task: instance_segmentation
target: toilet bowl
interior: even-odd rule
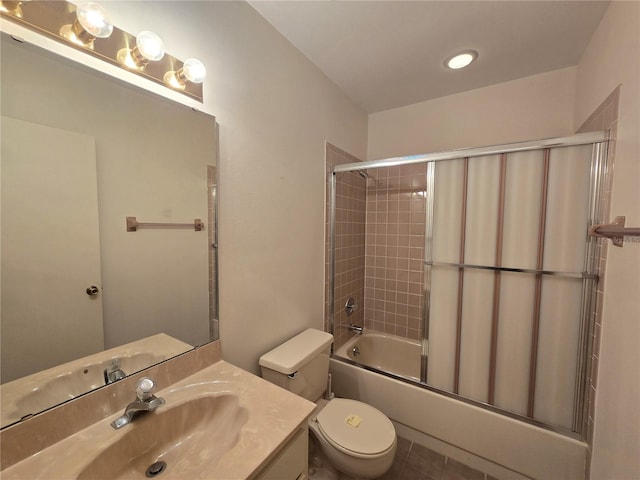
[[[330,352],[333,335],[314,329],[307,329],[269,352],[261,356],[259,362],[263,378],[305,398],[316,403],[318,407],[309,420],[310,430],[317,440],[326,458],[337,469],[353,477],[371,479],[382,476],[392,465],[397,445],[397,436],[392,423],[382,412],[367,404],[355,400],[339,398],[324,400],[323,395],[327,388]]]
[[[348,399],[336,398],[329,401],[322,400],[318,401],[320,410],[309,419],[310,430],[317,440],[325,456],[332,465],[339,470],[351,476],[368,479],[376,478],[384,474],[392,466],[397,446],[397,439],[395,430],[390,420],[380,411],[365,403]]]

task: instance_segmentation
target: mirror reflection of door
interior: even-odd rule
[[[2,327],[1,337],[2,383],[102,350],[104,346],[98,217],[95,142],[92,137],[2,116],[1,133],[1,276],[2,292],[1,305]],[[97,287],[98,292],[86,291],[93,286]]]

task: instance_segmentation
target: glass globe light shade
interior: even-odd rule
[[[0,0],[0,12],[2,12],[17,18],[23,18],[23,13],[21,7],[22,4],[30,0]]]
[[[140,54],[146,59],[152,61],[158,61],[162,59],[165,53],[164,44],[158,35],[150,31],[142,31],[136,38],[136,45]]]
[[[84,30],[94,37],[97,38],[106,38],[110,36],[113,30],[113,25],[107,11],[97,3],[89,2],[84,3],[78,4],[76,14],[78,21]]]
[[[203,63],[197,59],[193,58],[188,58],[184,63],[182,68],[184,76],[192,83],[202,83],[206,76],[206,69]]]

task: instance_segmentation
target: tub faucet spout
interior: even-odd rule
[[[347,328],[350,331],[354,331],[358,333],[360,335],[362,335],[364,328],[363,326],[358,326],[353,324],[349,324]]]
[[[149,412],[153,411],[161,405],[165,404],[165,400],[152,394],[151,392],[155,386],[155,383],[150,378],[144,377],[138,383],[136,391],[137,393],[137,399],[127,405],[124,414],[111,423],[111,425],[114,429],[118,429],[132,422],[139,413]]]

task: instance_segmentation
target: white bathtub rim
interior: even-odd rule
[[[564,428],[548,424],[526,416],[508,410],[502,409],[490,404],[462,396],[443,390],[437,388],[430,385],[421,383],[419,378],[400,374],[383,370],[374,366],[367,365],[351,359],[347,353],[349,349],[353,347],[361,335],[356,334],[336,350],[332,354],[331,359],[377,374],[405,383],[415,388],[428,391],[468,405],[493,414],[501,416],[566,437],[579,442],[583,442],[583,437],[581,433],[577,433]],[[397,341],[402,341],[420,345],[418,343],[402,337],[370,330],[362,334],[366,335],[382,337],[389,337]]]
[[[368,329],[362,334],[356,334],[348,340],[341,346],[333,352],[332,356],[352,365],[357,366],[385,375],[389,375],[393,378],[400,379],[413,383],[420,382],[420,378],[409,375],[405,375],[397,372],[388,372],[380,367],[375,365],[370,365],[366,363],[359,362],[349,356],[349,351],[364,337],[373,337],[387,339],[393,342],[402,343],[407,343],[419,349],[421,348],[420,342],[415,341],[399,336]]]
[[[344,358],[349,358],[347,353],[349,349],[353,347],[357,342],[360,339],[367,336],[392,339],[390,340],[405,343],[409,343],[420,348],[421,344],[419,341],[412,340],[399,336],[369,329],[365,329],[362,334],[355,334],[340,347],[334,350],[334,355],[338,355]]]
[[[361,368],[356,364],[344,361],[340,358],[331,358],[331,369],[336,395],[363,401],[379,409],[393,421],[405,425],[426,435],[530,478],[547,479],[565,479],[584,478],[586,471],[587,445],[581,440],[498,413],[463,401],[451,402],[458,399],[421,386],[368,368]],[[486,425],[489,421],[495,429],[505,432],[512,440],[499,442],[495,446],[473,437],[478,427],[478,423]],[[440,425],[429,424],[429,415],[421,415],[416,423],[412,413],[417,400],[422,407],[427,401],[438,410],[445,405],[443,412],[437,414],[434,421]],[[390,394],[393,386],[386,383],[395,380],[405,392]],[[460,424],[463,411],[465,416],[474,416],[473,425]],[[515,458],[506,452],[517,446],[528,447],[525,455],[519,447],[514,453]],[[358,373],[355,385],[352,377],[344,373],[355,369]],[[398,400],[401,396],[403,400],[399,407]]]

